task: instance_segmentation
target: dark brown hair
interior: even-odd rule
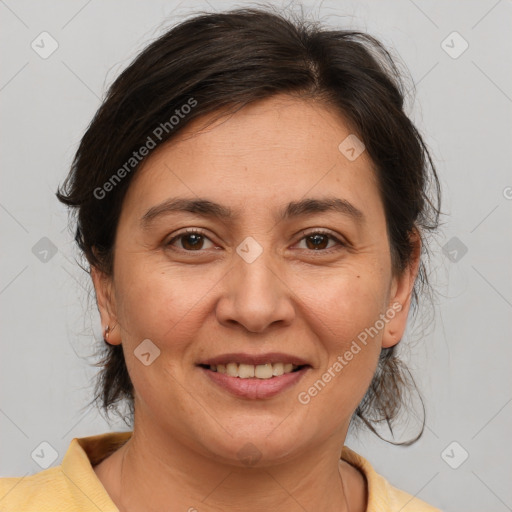
[[[170,29],[144,49],[113,83],[81,141],[68,176],[56,196],[76,214],[75,240],[89,263],[111,276],[113,269],[113,245],[124,196],[140,163],[133,155],[152,140],[160,145],[171,139],[193,120],[213,112],[233,112],[252,102],[283,93],[319,101],[338,112],[364,143],[375,168],[385,212],[394,273],[400,273],[410,264],[413,251],[412,235],[417,232],[423,241],[427,232],[434,232],[439,226],[440,186],[432,160],[424,141],[404,111],[405,88],[401,74],[391,55],[378,40],[364,32],[328,28],[292,13],[281,13],[269,6],[265,8],[246,8],[218,13],[200,13]],[[405,391],[415,384],[396,353],[396,347],[383,348],[374,378],[353,419],[364,422],[372,431],[383,422],[391,428],[403,404]],[[107,413],[124,403],[130,409],[123,417],[129,426],[133,423],[133,386],[127,371],[121,346],[105,345],[94,396]],[[416,311],[419,294],[428,294],[430,287],[424,262],[428,247],[422,242],[422,259],[412,298],[412,312]]]

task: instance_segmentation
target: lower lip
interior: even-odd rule
[[[219,373],[202,367],[199,367],[214,383],[238,397],[250,399],[265,399],[270,398],[297,384],[303,377],[310,367],[306,366],[297,371],[266,379],[250,378],[244,379],[237,377],[232,377],[226,374]]]

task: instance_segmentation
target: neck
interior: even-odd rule
[[[119,451],[119,481],[114,500],[121,512],[145,511],[149,512],[169,509],[193,512],[215,512],[223,510],[251,512],[276,511],[296,512],[307,510],[316,510],[341,512],[363,510],[349,505],[357,495],[352,467],[338,460],[344,440],[333,436],[322,446],[316,446],[298,458],[274,465],[243,467],[221,463],[213,457],[204,456],[191,449],[184,443],[173,439],[148,422],[143,426],[136,423],[132,437]]]

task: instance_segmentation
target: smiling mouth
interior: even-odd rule
[[[215,365],[203,364],[198,365],[203,368],[220,374],[224,374],[228,376],[243,379],[258,379],[267,380],[287,374],[299,371],[310,365],[297,365],[290,363],[269,363],[256,365],[231,362],[227,364],[219,364]]]

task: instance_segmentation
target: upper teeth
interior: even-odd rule
[[[298,366],[290,363],[270,363],[258,365],[244,364],[233,363],[226,364],[210,365],[209,369],[216,372],[226,374],[232,377],[238,377],[243,379],[248,378],[270,379],[274,376],[279,376],[285,373],[289,373],[298,368]]]

